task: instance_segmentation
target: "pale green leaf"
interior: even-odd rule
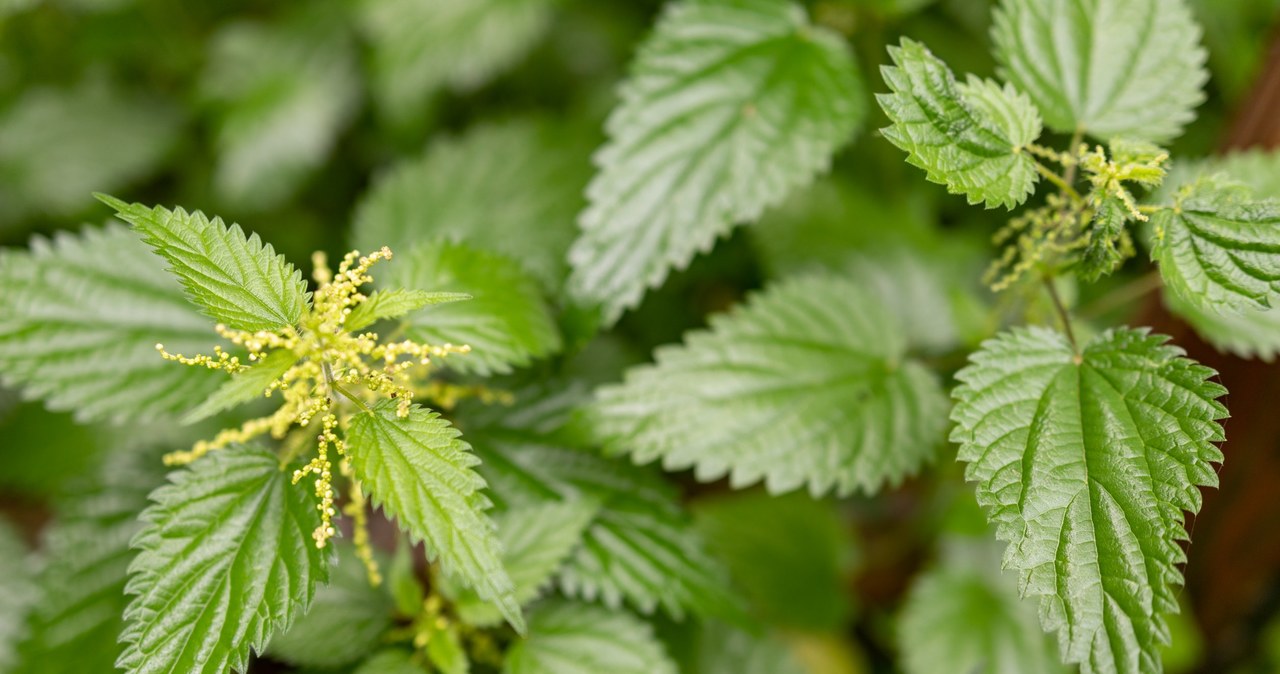
[[[260,361],[252,365],[249,369],[233,375],[216,391],[183,417],[183,422],[188,424],[196,422],[254,399],[263,397],[268,387],[300,360],[296,353],[285,349],[278,349],[273,351]]]
[[[1222,313],[1234,310],[1267,308],[1280,297],[1280,200],[1254,200],[1246,189],[1210,179],[1198,182],[1178,196],[1172,208],[1163,208],[1152,217],[1153,235],[1152,258],[1157,261],[1166,289],[1185,304]]]
[[[685,0],[668,4],[653,33],[641,46],[620,94],[621,102],[606,124],[610,140],[595,157],[601,169],[586,191],[590,204],[578,220],[583,232],[570,251],[570,293],[586,303],[601,305],[606,323],[613,323],[624,310],[636,306],[646,289],[660,285],[672,268],[682,268],[738,223],[750,221],[828,168],[834,152],[848,141],[864,117],[863,87],[852,55],[839,35],[810,23],[802,8],[785,0]]]
[[[234,224],[229,228],[217,217],[211,221],[198,211],[189,214],[181,208],[171,211],[161,206],[149,208],[140,204],[128,204],[113,197],[97,195],[99,199],[116,210],[121,218],[134,226],[153,249],[170,263],[169,269],[180,279],[190,299],[212,318],[233,328],[250,331],[275,330],[297,322],[309,300],[301,274],[268,244],[264,245],[256,234],[246,237],[239,225]]]
[[[0,293],[0,372],[8,386],[22,387],[25,397],[44,399],[50,409],[73,412],[78,420],[146,420],[175,416],[206,398],[219,385],[222,375],[202,368],[185,367],[163,360],[154,348],[158,342],[179,353],[207,352],[217,339],[211,322],[184,298],[181,287],[164,269],[163,261],[151,254],[135,234],[118,225],[86,230],[81,234],[60,233],[51,240],[35,239],[29,252],[9,250],[0,253],[0,280],[7,291]]]
[[[978,500],[1008,545],[1003,565],[1017,574],[1023,596],[1039,598],[1042,626],[1058,633],[1063,658],[1081,664],[1084,674],[1159,671],[1158,647],[1169,639],[1163,615],[1177,611],[1176,587],[1183,581],[1178,565],[1186,560],[1179,543],[1187,538],[1183,511],[1197,512],[1202,501],[1198,487],[1218,484],[1213,465],[1223,457],[1213,443],[1224,439],[1219,420],[1227,411],[1217,400],[1226,390],[1208,380],[1214,372],[1183,357],[1180,350],[1141,330],[1122,329],[1101,333],[1077,356],[1065,336],[1040,328],[1009,331],[987,342],[957,376],[962,384],[954,390],[953,441],[960,443],[959,458],[967,463],[966,478],[977,483]]]
[[[428,306],[468,300],[472,297],[464,293],[442,292],[431,292],[420,290],[395,289],[383,291],[376,291],[353,309],[346,319],[343,327],[352,333],[372,325],[380,320],[397,318]]]
[[[0,519],[0,671],[8,671],[18,662],[18,646],[27,633],[27,615],[41,598],[39,589],[34,585],[35,569],[27,547],[17,532],[6,520]]]
[[[44,593],[32,614],[30,637],[21,645],[22,667],[15,671],[25,674],[79,674],[112,671],[123,647],[117,640],[124,626],[122,616],[129,600],[124,591],[134,553],[129,543],[142,527],[137,515],[148,505],[147,494],[164,479],[158,454],[152,451],[110,453],[100,471],[100,475],[89,484],[77,487],[72,496],[59,507],[56,521],[44,532],[43,550],[48,560],[37,579]]]
[[[276,206],[288,199],[308,176],[325,162],[338,135],[359,107],[361,83],[350,40],[342,33],[343,27],[296,19],[276,25],[243,22],[229,24],[212,36],[199,84],[200,96],[212,112],[217,154],[213,183],[219,194],[233,204],[258,209]]]
[[[1024,149],[1041,134],[1040,117],[1028,98],[1008,85],[1003,86],[971,76],[966,83],[958,83],[948,66],[917,41],[904,38],[899,46],[888,47],[894,66],[882,66],[882,74],[892,93],[877,95],[878,102],[893,123],[880,131],[888,140],[908,154],[908,162],[926,171],[928,180],[947,186],[949,193],[964,194],[970,204],[984,203],[989,207],[1004,206],[1010,209],[1024,202],[1038,181],[1034,160]]]
[[[415,540],[424,542],[428,558],[439,563],[445,574],[475,590],[482,599],[496,603],[505,619],[521,632],[525,625],[512,581],[504,567],[493,523],[485,513],[491,503],[482,491],[486,482],[472,469],[480,462],[454,428],[436,413],[415,405],[406,418],[397,417],[397,400],[382,400],[372,409],[354,416],[346,436],[348,456],[357,476],[370,492],[371,498]]]
[[[1200,32],[1184,0],[1002,0],[995,12],[992,36],[1003,76],[1032,98],[1050,128],[1067,134],[1079,129],[1099,138],[1120,136],[1157,141],[1175,138],[1194,117],[1194,109],[1204,98],[1206,52],[1199,44]]]
[[[503,669],[504,674],[661,674],[676,674],[676,668],[654,636],[650,626],[627,613],[579,603],[555,602],[541,605],[530,614],[529,637],[517,643],[508,651]]]
[[[689,674],[823,674],[806,667],[783,639],[775,634],[754,634],[715,623],[707,623],[700,626],[691,657],[684,670]]]
[[[182,117],[170,102],[145,95],[137,95],[98,81],[88,81],[69,89],[32,88],[18,90],[22,95],[0,119],[0,171],[5,177],[0,183],[0,220],[11,220],[34,214],[64,218],[88,209],[93,204],[91,192],[126,188],[154,174],[174,146],[182,128]]]
[[[339,541],[335,546],[337,554],[329,585],[319,588],[307,613],[297,619],[289,629],[274,636],[267,647],[270,656],[296,666],[336,667],[350,664],[375,651],[380,645],[382,636],[392,625],[394,602],[386,590],[371,586],[365,566],[355,554],[355,546]]]
[[[128,624],[120,639],[127,645],[116,666],[135,674],[245,670],[251,649],[260,653],[274,632],[286,630],[309,606],[320,584],[328,581],[328,554],[316,547],[310,533],[321,523],[313,491],[291,485],[289,473],[273,453],[257,448],[235,446],[211,453],[171,476],[171,483],[152,493],[153,504],[142,515],[146,525],[133,544],[137,550],[126,591],[134,596],[124,616]]]
[[[461,91],[470,91],[484,84],[501,71],[515,64],[539,39],[551,23],[555,0],[361,0],[357,18],[372,47],[373,92],[392,119],[405,120],[418,111],[435,91],[446,86]]]
[[[738,588],[743,592],[763,624],[811,632],[837,632],[852,613],[845,587],[850,552],[843,525],[829,503],[817,501],[799,493],[773,498],[761,492],[727,494],[700,501],[693,507],[696,524],[714,554],[725,561]]]
[[[516,259],[550,291],[558,291],[567,273],[566,253],[577,231],[574,220],[584,201],[581,194],[590,176],[590,142],[576,126],[533,118],[520,118],[498,123],[484,123],[471,127],[464,134],[433,141],[421,156],[401,162],[379,177],[359,202],[354,219],[353,241],[358,249],[373,249],[385,245],[398,252],[410,250],[417,241],[447,239]]]
[[[427,670],[415,662],[413,655],[410,651],[395,649],[388,649],[380,652],[371,657],[355,670],[353,674],[426,674]]]
[[[600,505],[593,499],[579,498],[571,500],[533,503],[499,513],[495,517],[504,566],[508,569],[515,588],[516,599],[522,605],[529,605],[552,580],[556,572],[582,541],[586,529],[598,513]],[[501,622],[501,614],[490,604],[480,601],[470,592],[453,592],[455,610],[467,624],[485,626]]]
[[[429,661],[440,674],[470,674],[470,661],[457,630],[447,627],[442,629],[433,629],[428,632],[428,639],[426,647],[426,654]]]
[[[470,346],[470,354],[449,356],[441,362],[456,371],[479,374],[508,373],[515,366],[525,366],[534,359],[557,351],[561,346],[561,337],[537,282],[513,259],[460,244],[441,242],[422,245],[396,257],[388,266],[385,276],[387,285],[421,290],[462,292],[471,296],[470,301],[429,307],[404,317],[404,334],[411,339],[436,345],[450,344]]]
[[[612,450],[628,452],[639,463],[660,459],[667,470],[693,468],[696,479],[710,481],[726,476],[735,488],[763,481],[770,492],[779,493],[807,485],[814,496],[827,492],[877,491],[884,483],[897,483],[931,459],[942,440],[948,403],[935,374],[905,355],[906,340],[892,315],[858,285],[833,277],[804,277],[773,286],[736,311],[712,317],[710,330],[689,333],[684,345],[659,348],[653,364],[630,369],[623,384],[600,388],[593,410],[593,426]]]

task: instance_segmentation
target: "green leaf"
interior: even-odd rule
[[[242,22],[230,23],[213,35],[205,55],[206,65],[199,82],[200,97],[212,113],[218,156],[212,183],[220,196],[241,207],[261,209],[276,206],[290,198],[310,174],[325,162],[340,132],[351,119],[360,102],[361,83],[351,43],[340,26],[323,25],[321,21],[294,19],[276,25]]]
[[[309,489],[295,487],[274,454],[258,448],[236,446],[209,454],[171,476],[171,483],[152,493],[154,504],[142,513],[146,526],[132,543],[139,552],[130,567],[131,577],[125,590],[134,597],[124,615],[128,624],[120,639],[127,645],[116,666],[133,674],[182,671],[221,672],[246,669],[251,648],[260,653],[273,633],[285,631],[310,606],[318,585],[328,581],[328,556],[314,545],[310,534],[320,523],[316,499]]]
[[[263,397],[268,387],[299,361],[299,357],[294,352],[284,349],[279,349],[272,352],[247,370],[235,374],[201,404],[184,415],[182,423],[191,424],[254,399]]]
[[[842,524],[829,504],[814,500],[803,494],[774,497],[755,492],[730,494],[701,501],[694,506],[695,521],[713,553],[725,561],[737,585],[745,593],[762,624],[812,632],[835,632],[842,628],[851,611],[845,587],[845,576],[849,550]]]
[[[17,671],[21,674],[77,674],[114,671],[114,664],[124,648],[117,640],[124,626],[122,616],[129,600],[125,593],[129,565],[135,555],[129,543],[142,527],[137,514],[147,506],[147,494],[163,480],[158,455],[151,451],[114,452],[106,457],[98,477],[89,484],[79,486],[68,500],[60,505],[56,521],[45,531],[43,546],[48,561],[37,580],[44,593],[32,614],[30,637],[21,645],[22,665]]]
[[[668,5],[652,34],[641,46],[607,127],[610,140],[595,157],[601,169],[586,191],[590,204],[578,220],[583,232],[570,251],[570,294],[587,303],[601,305],[606,324],[614,322],[624,310],[636,306],[646,289],[660,285],[671,268],[682,268],[740,222],[756,220],[764,209],[782,201],[792,189],[807,184],[829,167],[833,153],[848,141],[865,116],[863,87],[852,55],[842,38],[825,28],[812,25],[800,7],[784,0],[686,0]]]
[[[599,505],[594,499],[580,498],[572,500],[533,503],[499,513],[495,517],[504,566],[509,570],[515,589],[516,600],[523,606],[536,599],[552,580],[556,572],[581,542],[586,529],[598,513]],[[502,618],[493,605],[480,601],[473,593],[451,591],[455,608],[467,625],[486,626],[500,622]]]
[[[373,92],[393,120],[404,120],[416,113],[436,90],[446,86],[464,92],[480,87],[501,71],[515,65],[540,38],[551,23],[555,0],[365,0],[359,4],[358,21],[372,46]]]
[[[402,536],[397,542],[395,553],[387,573],[388,588],[394,600],[396,609],[401,616],[410,617],[416,616],[421,611],[425,595],[424,590],[416,575],[413,556],[413,546]]]
[[[784,640],[775,634],[760,635],[714,623],[701,624],[691,660],[683,670],[691,674],[820,674],[804,665]]]
[[[410,339],[437,345],[448,343],[471,346],[471,353],[447,357],[443,363],[454,370],[484,375],[510,372],[513,366],[522,366],[561,348],[561,337],[537,283],[513,259],[454,243],[438,242],[421,245],[390,262],[386,273],[387,285],[413,289],[459,291],[471,296],[471,301],[430,307],[410,314],[404,320],[404,334]]]
[[[1068,134],[1079,129],[1099,138],[1118,136],[1157,141],[1175,138],[1194,116],[1194,108],[1205,99],[1202,88],[1208,76],[1204,68],[1206,53],[1199,43],[1200,32],[1184,0],[1096,0],[1082,3],[1075,0],[1002,0],[995,12],[992,34],[1002,76],[1031,97],[1051,129]]]
[[[1003,88],[993,82],[970,76],[966,83],[958,83],[949,68],[920,42],[904,38],[899,46],[888,47],[894,66],[883,66],[881,72],[892,93],[876,95],[878,102],[893,124],[880,130],[887,140],[908,153],[908,162],[926,171],[929,181],[948,186],[948,192],[965,195],[970,204],[984,203],[989,207],[1004,206],[1010,209],[1022,203],[1033,192],[1037,179],[1035,160],[1023,149],[1041,134],[1040,116],[1028,98],[1007,84]]]
[[[134,226],[153,249],[170,263],[170,271],[180,279],[190,299],[210,317],[233,328],[247,331],[274,330],[297,322],[309,300],[301,274],[268,244],[264,246],[256,234],[247,237],[237,224],[229,228],[217,217],[211,221],[198,211],[189,214],[181,208],[172,211],[160,206],[149,208],[139,204],[130,205],[116,198],[99,194],[99,199],[116,210],[121,218]]]
[[[344,326],[346,330],[354,332],[372,325],[380,320],[397,318],[425,307],[471,299],[471,296],[464,293],[440,292],[429,292],[420,290],[394,289],[385,291],[377,291],[355,307],[347,317]]]
[[[0,220],[10,221],[36,214],[63,219],[88,209],[93,204],[90,194],[95,190],[119,190],[152,176],[175,145],[182,127],[181,115],[169,101],[136,94],[96,81],[88,81],[67,90],[32,86],[14,90],[22,94],[0,119],[0,196]]]
[[[1094,214],[1089,226],[1090,237],[1087,246],[1084,250],[1078,270],[1082,279],[1088,282],[1095,282],[1100,278],[1113,272],[1121,265],[1128,256],[1124,254],[1127,221],[1132,218],[1128,208],[1121,198],[1113,194],[1094,192]]]
[[[296,666],[335,667],[351,664],[376,650],[384,633],[392,626],[393,600],[386,590],[371,587],[365,566],[355,554],[354,546],[340,541],[335,547],[337,554],[329,585],[319,588],[307,613],[297,619],[289,629],[274,636],[267,647],[270,656]]]
[[[360,667],[355,670],[353,674],[425,674],[426,670],[416,663],[411,652],[397,649],[389,649],[380,652],[366,660]]]
[[[479,461],[457,431],[436,413],[415,405],[405,419],[396,415],[397,401],[385,400],[353,418],[346,436],[349,457],[358,478],[370,489],[372,499],[416,541],[424,542],[428,558],[439,563],[446,575],[474,589],[482,599],[495,603],[512,626],[523,633],[524,622],[513,584],[503,565],[493,523],[484,512],[491,504],[482,491],[486,483],[473,469]]]
[[[928,571],[915,580],[905,601],[898,623],[898,644],[906,674],[930,674],[946,671],[998,674],[1060,674],[1066,672],[1041,630],[1033,603],[1020,601],[1013,575],[1000,575],[998,559],[993,560],[989,571],[960,565],[948,565]]]
[[[1009,542],[1003,566],[1017,572],[1023,596],[1040,597],[1041,620],[1046,630],[1057,631],[1064,659],[1081,663],[1083,673],[1159,671],[1158,650],[1169,637],[1162,614],[1178,611],[1175,587],[1183,581],[1178,565],[1186,560],[1178,542],[1186,540],[1183,510],[1197,512],[1202,501],[1198,487],[1218,484],[1213,464],[1223,457],[1213,443],[1224,439],[1219,420],[1228,412],[1217,400],[1226,390],[1208,380],[1214,372],[1183,357],[1181,351],[1142,330],[1122,329],[1101,333],[1078,356],[1064,336],[1042,328],[1008,331],[987,342],[956,377],[953,441],[960,444],[959,458],[968,463],[966,478],[977,483],[978,500],[997,527],[998,538]]]
[[[629,370],[624,384],[600,388],[593,410],[593,426],[612,450],[629,452],[640,463],[660,458],[666,470],[693,468],[698,481],[713,481],[728,474],[731,486],[738,488],[763,480],[770,492],[779,493],[807,485],[815,497],[833,489],[844,495],[857,489],[874,492],[887,482],[896,483],[931,459],[944,435],[947,400],[936,377],[922,365],[905,357],[905,339],[892,315],[857,284],[831,277],[806,277],[774,285],[737,311],[712,317],[710,330],[690,333],[682,346],[659,348],[654,363]]]
[[[1201,181],[1179,194],[1172,208],[1162,209],[1152,217],[1153,237],[1152,258],[1157,261],[1166,289],[1185,304],[1223,313],[1233,310],[1268,308],[1280,295],[1280,201],[1251,199],[1247,189],[1210,179]]]
[[[1247,308],[1221,313],[1201,304],[1187,302],[1172,294],[1165,294],[1164,299],[1169,310],[1191,324],[1197,334],[1220,350],[1231,353],[1243,358],[1257,358],[1271,363],[1280,352],[1280,306],[1273,306],[1267,309]]]
[[[33,583],[35,573],[28,549],[16,530],[6,520],[0,519],[0,670],[8,671],[18,662],[18,646],[27,633],[26,619],[29,612],[41,597],[40,591]]]
[[[0,252],[0,281],[7,291],[0,293],[0,372],[8,386],[22,387],[25,397],[43,399],[51,410],[72,411],[78,420],[138,421],[174,416],[206,398],[218,385],[222,375],[205,369],[185,367],[161,359],[154,348],[157,341],[176,352],[205,352],[216,339],[210,322],[185,299],[177,282],[164,271],[162,262],[128,230],[115,225],[100,229],[87,229],[79,236],[61,232],[51,240],[34,239],[29,252],[10,250]]]
[[[594,138],[585,138],[578,126],[531,117],[472,126],[463,134],[434,141],[420,157],[401,162],[376,179],[371,189],[361,198],[355,214],[353,240],[357,248],[370,250],[385,245],[398,252],[410,250],[416,242],[445,238],[516,259],[549,291],[559,291],[567,272],[566,253],[577,231],[575,219],[584,202],[582,193],[590,175],[589,155]]]
[[[426,652],[429,661],[440,674],[470,674],[470,661],[456,629],[448,628],[437,628],[433,626],[428,632]]]
[[[556,602],[542,605],[530,615],[529,635],[527,639],[516,643],[508,652],[503,669],[504,674],[598,674],[602,672],[613,674],[676,674],[676,668],[653,635],[649,625],[626,613],[583,604]]]

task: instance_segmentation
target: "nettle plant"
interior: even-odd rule
[[[881,133],[933,182],[1012,218],[983,215],[996,235],[985,282],[994,300],[956,280],[958,246],[872,247],[815,271],[787,252],[802,229],[794,213],[826,200],[818,177],[871,113],[849,41],[787,0],[674,0],[637,50],[573,232],[539,228],[579,209],[573,172],[551,123],[519,120],[481,127],[381,176],[356,210],[353,251],[334,267],[316,254],[309,279],[256,236],[199,213],[100,198],[125,222],[58,236],[0,256],[0,369],[8,383],[85,422],[135,422],[179,416],[203,438],[155,457],[142,450],[113,456],[93,489],[71,503],[48,538],[41,596],[4,599],[35,604],[18,649],[24,671],[81,671],[54,652],[111,660],[128,673],[246,671],[255,653],[320,671],[548,674],[848,671],[852,656],[836,644],[852,610],[842,598],[841,524],[821,498],[871,497],[919,472],[942,452],[948,433],[986,520],[965,516],[966,491],[957,488],[936,564],[915,581],[895,624],[907,672],[1158,672],[1182,581],[1186,515],[1200,509],[1202,487],[1215,487],[1226,408],[1213,372],[1144,327],[1102,326],[1074,309],[1077,292],[1149,249],[1170,307],[1224,349],[1270,358],[1280,347],[1280,207],[1256,181],[1275,164],[1263,155],[1177,165],[1164,148],[1192,119],[1207,77],[1198,29],[1182,0],[1001,0],[992,27],[1000,81],[956,75],[922,43],[906,38],[888,49]],[[758,222],[752,233],[773,279],[760,292],[623,373],[591,346],[652,290],[740,224]],[[678,488],[651,463],[727,494],[697,501],[690,519]],[[529,41],[543,15],[502,16]],[[395,46],[394,20],[373,30]],[[856,212],[821,226],[852,228]],[[150,492],[160,465],[169,481]]]

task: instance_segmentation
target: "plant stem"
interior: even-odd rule
[[[360,399],[336,381],[332,374],[329,363],[322,363],[322,369],[326,382],[330,388],[343,396],[352,402],[364,412],[371,412],[371,409]]]
[[[1081,197],[1077,191],[1071,186],[1070,182],[1071,178],[1057,175],[1058,174],[1045,166],[1036,160],[1035,165],[1038,173],[1071,197],[1073,201],[1080,201]],[[1068,176],[1074,171],[1074,165],[1068,166]]]
[[[1081,318],[1092,319],[1102,315],[1118,307],[1140,298],[1162,287],[1162,279],[1158,271],[1152,271],[1126,283],[1090,303],[1079,312]]]
[[[1074,334],[1069,314],[1053,282],[1053,279],[1045,276],[1043,280],[1046,287],[1063,326],[1066,335],[1074,351],[1078,356],[1080,352],[1079,346]]]

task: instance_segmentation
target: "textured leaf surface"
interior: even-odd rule
[[[117,640],[124,626],[122,617],[128,602],[125,590],[129,565],[135,555],[129,543],[142,527],[137,514],[147,506],[147,494],[164,480],[158,455],[150,451],[112,453],[93,483],[80,486],[59,509],[55,522],[46,530],[43,547],[48,560],[37,580],[44,593],[32,614],[30,637],[21,645],[22,666],[15,671],[21,674],[78,674],[114,671],[114,664],[124,648]]]
[[[1180,195],[1173,208],[1163,209],[1152,217],[1154,237],[1152,256],[1158,263],[1167,290],[1184,303],[1212,311],[1226,312],[1233,310],[1267,308],[1280,297],[1280,201],[1253,199],[1244,189],[1210,180],[1198,183],[1186,194]]]
[[[373,47],[373,87],[375,95],[393,119],[405,120],[420,108],[437,89],[447,86],[462,91],[472,90],[482,85],[499,72],[515,64],[538,40],[549,25],[553,14],[554,0],[364,0],[360,5],[359,20]]]
[[[139,204],[129,204],[109,196],[99,195],[100,200],[118,211],[120,217],[134,226],[153,249],[170,263],[169,269],[180,279],[190,299],[212,318],[233,328],[251,331],[274,330],[297,322],[308,301],[305,285],[299,272],[268,244],[264,246],[256,234],[247,237],[238,225],[227,226],[217,217],[211,221],[198,211],[189,214],[180,208],[172,211],[160,206],[149,208]]]
[[[339,542],[335,547],[337,552],[336,565],[332,570],[330,584],[318,589],[309,610],[286,631],[274,636],[268,645],[268,655],[296,666],[337,667],[350,664],[376,650],[384,633],[392,624],[393,601],[385,589],[371,587],[364,564],[354,555],[354,546]]]
[[[725,561],[737,586],[746,595],[762,624],[810,632],[834,632],[840,630],[851,612],[844,577],[850,552],[842,524],[828,503],[816,501],[801,493],[774,498],[762,492],[729,494],[705,500],[694,505],[695,521],[713,553]]]
[[[407,419],[396,416],[397,401],[383,400],[371,410],[354,416],[347,433],[348,455],[359,479],[369,490],[374,503],[381,506],[416,541],[423,541],[429,558],[438,562],[446,574],[474,589],[482,599],[496,603],[506,620],[522,632],[524,623],[511,579],[504,568],[494,526],[485,512],[491,504],[482,491],[486,482],[472,469],[480,462],[454,428],[436,413],[415,405]]]
[[[893,92],[876,97],[893,124],[880,131],[890,142],[908,153],[908,162],[926,171],[929,181],[945,185],[951,193],[966,195],[969,202],[1011,208],[1023,202],[1034,188],[1037,178],[1034,160],[1022,149],[1041,135],[1040,117],[1028,98],[1011,87],[972,77],[963,84],[957,82],[950,69],[921,43],[905,38],[899,47],[888,47],[894,66],[882,66],[882,75]]]
[[[651,36],[642,44],[620,93],[621,102],[606,124],[610,140],[595,157],[601,169],[587,190],[590,204],[578,220],[583,233],[570,251],[570,293],[587,303],[601,305],[607,323],[638,303],[646,288],[660,285],[671,268],[681,268],[736,224],[753,219],[829,166],[831,155],[849,139],[865,115],[862,88],[852,56],[838,35],[811,25],[801,8],[783,0],[687,0],[668,5]]]
[[[515,644],[507,654],[503,670],[504,674],[598,674],[602,672],[613,674],[676,674],[676,668],[655,638],[649,625],[624,612],[578,603],[556,602],[542,605],[530,615],[530,629],[528,638]]]
[[[144,420],[174,416],[206,398],[221,382],[220,374],[200,368],[183,367],[161,359],[154,348],[157,341],[176,352],[205,352],[216,339],[211,322],[186,300],[178,283],[164,269],[164,265],[133,233],[118,225],[100,229],[88,229],[78,236],[63,232],[51,240],[35,239],[29,252],[9,251],[0,252],[0,278],[6,290],[0,294],[0,372],[8,386],[22,387],[26,397],[43,399],[52,410],[73,411],[79,420]]]
[[[581,543],[586,529],[598,513],[599,505],[594,499],[581,498],[572,500],[533,503],[499,513],[495,518],[504,566],[508,569],[515,588],[516,599],[523,606],[534,600],[553,579],[556,572]],[[470,625],[490,625],[501,621],[501,616],[491,604],[481,602],[470,593],[460,593],[454,595],[454,604],[459,616]]]
[[[200,94],[213,113],[218,154],[213,184],[223,198],[243,207],[268,208],[288,200],[308,175],[325,161],[338,135],[359,107],[361,83],[351,44],[338,27],[296,20],[273,26],[255,23],[231,23],[212,36],[206,66],[199,83]]]
[[[446,343],[470,345],[471,353],[451,356],[441,362],[457,371],[477,374],[508,373],[515,366],[523,366],[560,348],[561,337],[538,285],[513,259],[454,243],[438,242],[422,245],[391,261],[386,276],[389,285],[415,289],[466,293],[472,298],[465,302],[433,306],[411,314],[404,319],[405,335],[412,339],[437,345]]]
[[[857,285],[834,277],[809,277],[782,283],[756,296],[746,307],[726,315],[712,316],[710,330],[690,333],[682,346],[659,348],[653,364],[630,370],[624,383],[599,390],[593,413],[595,429],[613,450],[629,452],[639,463],[661,458],[666,470],[694,468],[697,479],[708,482],[728,475],[732,486],[739,487],[762,481],[775,494],[806,485],[815,496],[834,489],[843,494],[859,489],[871,492],[911,474],[932,457],[944,434],[947,401],[934,374],[905,356],[905,340],[893,316]]]
[[[471,299],[469,295],[462,293],[438,292],[404,289],[394,289],[385,291],[376,291],[351,311],[344,324],[346,330],[354,332],[369,326],[380,320],[397,318],[424,307]]]
[[[184,423],[193,423],[251,400],[263,397],[268,386],[280,377],[299,360],[298,355],[286,349],[279,349],[273,351],[260,361],[254,364],[247,370],[235,374],[203,402],[183,417]]]
[[[1175,587],[1183,581],[1178,565],[1186,560],[1178,542],[1187,538],[1182,511],[1197,512],[1202,501],[1198,487],[1217,485],[1213,463],[1223,459],[1213,443],[1224,439],[1219,420],[1227,411],[1216,399],[1226,391],[1208,380],[1214,372],[1183,357],[1178,349],[1164,344],[1165,338],[1126,328],[1097,336],[1077,358],[1065,337],[1044,329],[1018,329],[988,341],[959,375],[952,440],[960,444],[959,458],[968,463],[965,477],[977,483],[977,495],[1002,540],[1009,541],[1003,565],[1017,572],[1023,594],[1040,598],[1042,625],[1057,634],[1065,660],[1081,663],[1083,673],[1159,671],[1158,648],[1168,637],[1163,615],[1178,610]]]
[[[7,671],[17,663],[19,643],[27,634],[27,615],[37,601],[41,599],[40,592],[33,582],[36,574],[26,546],[17,531],[5,520],[0,520],[0,670]]]
[[[357,248],[370,250],[386,245],[398,252],[411,250],[417,242],[444,239],[461,242],[478,249],[499,253],[518,261],[549,290],[559,290],[569,269],[565,256],[577,230],[574,221],[584,202],[582,192],[590,176],[591,138],[585,138],[577,126],[532,118],[522,118],[500,123],[483,123],[469,128],[464,134],[432,142],[422,156],[398,164],[378,178],[356,209],[353,237]]]
[[[316,548],[310,534],[320,523],[316,499],[309,489],[295,488],[274,454],[261,449],[237,446],[209,454],[171,477],[171,483],[152,493],[154,504],[142,513],[146,526],[133,543],[139,552],[131,565],[127,593],[135,595],[124,615],[128,625],[120,637],[127,647],[116,665],[133,674],[178,672],[222,672],[245,669],[251,649],[260,653],[273,633],[284,630],[308,608],[319,584],[328,581],[328,553]]]
[[[1052,129],[1069,134],[1079,128],[1100,139],[1118,136],[1159,141],[1175,137],[1194,116],[1193,110],[1204,98],[1206,52],[1199,44],[1200,32],[1184,0],[1002,0],[994,15],[993,40],[1003,76],[1031,97]]]

